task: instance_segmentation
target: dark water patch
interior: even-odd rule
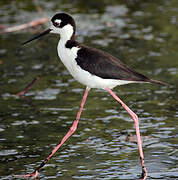
[[[134,112],[138,114],[143,142],[146,164],[148,168],[148,179],[178,179],[177,160],[178,152],[177,119],[178,115],[177,92],[178,78],[177,27],[177,14],[178,4],[176,0],[151,2],[147,1],[103,1],[59,1],[38,1],[46,15],[52,16],[54,12],[63,11],[71,13],[77,21],[77,39],[85,44],[102,49],[114,55],[133,68],[153,78],[167,82],[170,86],[161,86],[134,84],[120,87],[113,89],[116,93]],[[33,171],[61,139],[69,129],[78,111],[85,87],[74,81],[57,57],[56,47],[59,37],[51,35],[19,49],[19,45],[34,34],[34,30],[1,35],[0,40],[0,140],[0,175],[1,179],[12,179],[12,174],[22,174]],[[137,179],[141,172],[139,161],[137,146],[134,138],[135,134],[135,129],[133,121],[127,113],[105,90],[91,90],[82,114],[77,131],[65,144],[43,170],[39,177],[44,179]],[[40,16],[36,11],[34,4],[26,1],[9,3],[0,1],[1,7],[0,24],[12,26],[31,21],[35,18]],[[38,83],[24,97],[20,98],[14,95],[21,90],[39,74],[41,75]]]

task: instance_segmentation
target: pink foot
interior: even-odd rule
[[[14,177],[19,178],[27,178],[38,179],[38,174],[40,173],[36,170],[34,173],[22,175],[14,175]]]

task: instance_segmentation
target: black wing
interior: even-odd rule
[[[76,60],[78,65],[83,69],[89,72],[94,75],[98,76],[104,79],[116,79],[120,80],[137,81],[142,81],[151,82],[151,79],[150,79],[143,75],[132,70],[127,66],[120,61],[120,60],[105,52],[94,48],[90,48],[82,45],[80,50],[78,51]]]

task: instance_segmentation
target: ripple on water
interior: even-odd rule
[[[6,129],[0,128],[0,132],[4,131]]]
[[[10,149],[6,150],[1,150],[0,152],[0,156],[5,156],[18,154],[17,150],[13,149]]]
[[[35,124],[39,124],[39,121],[35,121],[35,120],[28,122],[24,120],[22,121],[16,121],[11,124],[15,126],[24,125]]]
[[[54,89],[48,88],[42,91],[37,91],[35,94],[35,95],[34,99],[39,100],[52,100],[56,99],[57,94],[61,93],[60,92],[60,90],[58,89]]]

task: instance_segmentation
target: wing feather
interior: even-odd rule
[[[86,46],[81,46],[82,48],[78,51],[76,60],[78,65],[83,69],[89,72],[94,75],[98,76],[105,79],[116,79],[120,80],[137,81],[144,81],[148,82],[151,80],[150,79],[143,75],[135,71],[130,69],[127,65],[123,64],[120,60],[105,52],[94,48],[90,48]]]

